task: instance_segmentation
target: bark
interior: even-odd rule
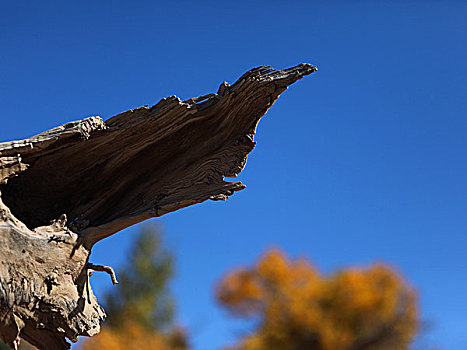
[[[0,323],[0,339],[14,347],[21,337],[41,349],[69,349],[67,338],[73,342],[80,336],[91,336],[99,332],[100,324],[105,315],[89,287],[89,270],[110,271],[108,267],[99,267],[88,262],[91,249],[96,242],[138,222],[208,200],[221,200],[246,187],[240,182],[226,182],[225,177],[235,178],[244,168],[248,153],[255,147],[254,136],[258,122],[287,86],[317,70],[313,65],[303,64],[285,70],[275,70],[264,66],[247,71],[233,86],[223,82],[216,93],[182,101],[173,95],[150,107],[146,106],[124,112],[105,121],[96,116],[66,124],[25,140],[0,143]]]

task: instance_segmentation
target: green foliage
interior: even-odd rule
[[[109,316],[106,325],[115,329],[129,322],[135,323],[148,330],[161,332],[167,330],[173,322],[174,310],[174,303],[168,289],[168,283],[173,273],[173,258],[162,246],[160,229],[156,226],[144,225],[142,228],[131,249],[127,265],[118,272],[119,284],[106,298],[105,303]]]
[[[141,350],[157,348],[163,350],[183,350],[188,348],[187,336],[183,330],[174,326],[174,303],[168,288],[168,284],[173,274],[173,257],[162,247],[162,234],[157,226],[147,224],[142,227],[131,248],[128,257],[127,264],[116,273],[120,283],[105,297],[105,304],[108,317],[100,334],[84,342],[81,349],[104,350],[108,349],[117,350],[123,349],[127,350],[136,349]],[[9,350],[10,348],[0,342],[0,350]]]
[[[117,272],[119,284],[105,299],[106,309],[109,316],[100,334],[82,343],[81,350],[147,350],[151,349],[166,350],[185,350],[189,347],[186,332],[174,324],[174,303],[168,288],[168,284],[173,273],[173,257],[162,246],[161,233],[157,226],[144,225],[133,244],[129,254],[127,264]]]
[[[35,350],[36,348],[22,339],[20,342],[18,349],[19,350]],[[0,350],[8,350],[12,349],[12,348],[5,344],[0,340]]]

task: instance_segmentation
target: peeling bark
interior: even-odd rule
[[[217,93],[182,101],[174,96],[163,99],[151,108],[146,106],[124,112],[105,121],[96,116],[65,124],[25,140],[0,143],[0,320],[0,339],[14,347],[20,336],[40,349],[69,349],[67,339],[74,341],[80,336],[91,336],[97,333],[105,314],[95,298],[89,285],[89,270],[112,271],[107,267],[92,265],[88,261],[91,248],[96,242],[138,222],[208,200],[221,200],[246,187],[240,182],[225,182],[224,177],[235,178],[245,167],[247,155],[253,150],[257,123],[288,85],[315,71],[316,67],[306,63],[286,70],[275,70],[263,66],[248,71],[233,85],[222,83]]]

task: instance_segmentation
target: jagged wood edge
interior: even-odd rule
[[[277,72],[269,67],[258,67],[246,73],[232,86],[224,82],[217,93],[183,101],[175,97],[164,99],[151,108],[143,107],[122,113],[104,122],[97,116],[63,125],[22,141],[13,141],[0,144],[0,242],[2,246],[0,264],[0,338],[12,346],[17,346],[19,335],[41,349],[69,349],[66,338],[76,341],[78,336],[96,334],[105,315],[94,296],[88,282],[89,270],[96,267],[88,262],[91,247],[95,242],[121,229],[153,216],[158,216],[207,199],[224,200],[234,192],[245,188],[240,182],[225,182],[223,177],[235,177],[245,166],[246,156],[254,147],[253,137],[259,120],[282,92],[291,84],[302,77],[315,71],[316,67],[306,64]],[[107,191],[112,191],[122,200],[116,201]],[[150,164],[160,166],[152,173]],[[70,204],[65,201],[70,198],[74,199]]]
[[[64,213],[68,216],[71,228],[80,233],[89,247],[96,242],[122,229],[152,217],[156,217],[208,199],[222,200],[245,187],[241,182],[226,182],[223,177],[236,177],[244,168],[247,155],[256,146],[253,140],[257,123],[288,85],[315,71],[317,67],[303,63],[293,68],[278,70],[263,66],[248,71],[232,86],[222,83],[217,93],[183,101],[174,96],[162,100],[152,107],[142,107],[124,112],[104,122],[97,116],[63,125],[26,140],[0,144],[0,159],[9,159],[16,167],[0,166],[1,181],[8,183],[2,187],[4,201],[23,222],[33,214],[41,218],[29,226],[42,225]],[[63,198],[54,197],[49,200],[58,207],[54,212],[43,202],[44,192],[51,197],[57,191]],[[41,191],[37,184],[39,178],[53,183]],[[70,201],[69,206],[56,204]],[[60,179],[71,178],[60,185]],[[6,180],[11,174],[16,177]],[[82,179],[81,184],[72,187]],[[158,152],[168,154],[160,156]]]
[[[82,246],[75,246],[79,236],[65,227],[67,217],[63,216],[50,224],[30,230],[14,216],[0,199],[0,339],[14,349],[18,348],[20,337],[24,339],[41,350],[69,349],[70,345],[66,339],[76,342],[79,336],[91,336],[100,332],[100,323],[105,319],[105,312],[98,303],[89,284],[88,263],[90,251]]]

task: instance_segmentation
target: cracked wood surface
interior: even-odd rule
[[[91,336],[99,332],[101,322],[105,317],[105,312],[98,304],[89,285],[87,263],[90,251],[81,246],[72,253],[77,241],[77,234],[66,228],[66,220],[64,216],[47,226],[30,230],[12,215],[9,209],[0,201],[0,338],[14,349],[18,346],[19,336],[40,349],[69,349],[69,344],[66,338],[74,342],[82,335]]]
[[[241,182],[225,182],[224,177],[235,178],[245,167],[247,155],[255,147],[254,136],[258,122],[285,89],[299,79],[318,70],[310,64],[302,64],[282,71],[263,66],[252,69],[239,78],[233,85],[222,83],[216,93],[182,101],[174,96],[163,99],[152,107],[145,106],[121,113],[104,122],[100,117],[92,117],[62,125],[25,140],[0,143],[0,232],[0,337],[11,345],[15,344],[19,335],[41,349],[66,349],[69,345],[65,338],[73,340],[82,335],[93,335],[99,331],[99,324],[105,315],[92,294],[88,283],[89,253],[96,242],[122,229],[152,217],[156,217],[205,200],[224,200],[235,192],[246,188]]]

